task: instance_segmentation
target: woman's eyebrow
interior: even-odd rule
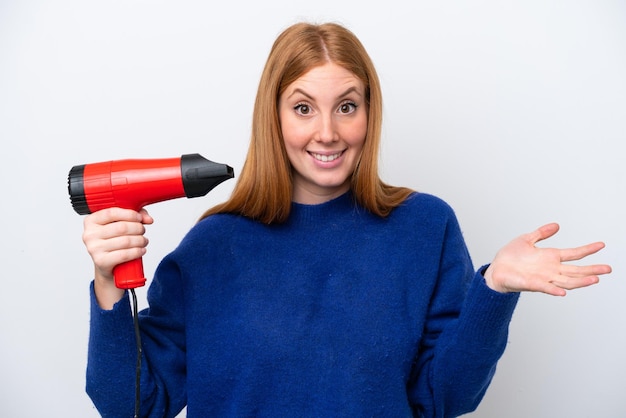
[[[357,94],[358,96],[362,96],[362,95],[357,86],[353,86],[349,88],[343,93],[337,97],[343,97],[353,93]]]
[[[352,93],[354,93],[360,96],[362,96],[362,95],[357,86],[352,86],[347,89],[341,94],[336,97],[344,97]],[[301,94],[310,100],[314,100],[314,97],[309,94],[305,91],[300,88],[296,88],[291,94],[289,94],[288,98],[292,97],[293,96],[298,93]]]
[[[314,100],[314,98],[306,92],[303,90],[299,88],[297,88],[290,94],[289,94],[288,98],[290,98],[298,93],[306,97],[311,100]]]

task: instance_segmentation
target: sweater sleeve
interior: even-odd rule
[[[90,287],[91,303],[90,329],[88,349],[88,358],[86,376],[86,390],[98,410],[103,417],[121,416],[131,416],[134,408],[134,390],[135,366],[137,358],[132,316],[127,293],[111,310],[102,310],[96,300],[92,282]]]
[[[438,281],[432,296],[421,345],[414,369],[414,380],[409,387],[409,396],[419,417],[455,417],[475,410],[482,399],[495,373],[496,365],[503,353],[507,343],[509,325],[520,293],[502,294],[494,291],[487,286],[482,275],[483,268],[475,272],[455,217],[448,224],[443,246]]]
[[[174,417],[182,410],[186,403],[185,337],[183,323],[182,291],[175,263],[168,263],[166,258],[161,264],[148,291],[149,308],[139,312],[139,322],[142,342],[141,395],[141,417]],[[132,416],[135,405],[135,389],[137,354],[133,320],[128,294],[110,310],[102,310],[97,303],[92,284],[91,289],[91,315],[86,390],[102,417]]]

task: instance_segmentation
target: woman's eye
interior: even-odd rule
[[[296,112],[302,115],[306,115],[310,113],[311,109],[310,108],[307,104],[298,104],[293,108],[297,111]]]
[[[351,102],[347,102],[342,104],[341,104],[339,108],[339,112],[343,114],[346,114],[354,112],[356,110],[357,106],[355,103]]]

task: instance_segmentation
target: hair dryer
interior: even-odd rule
[[[111,161],[75,166],[70,170],[68,177],[68,189],[72,206],[79,215],[89,214],[110,207],[120,207],[139,211],[145,205],[181,197],[197,197],[205,195],[216,186],[226,180],[234,177],[233,169],[228,165],[212,162],[197,154],[187,154],[177,158],[157,159],[135,159]],[[145,285],[146,280],[144,276],[142,258],[119,264],[114,269],[115,284],[120,289],[131,289]]]

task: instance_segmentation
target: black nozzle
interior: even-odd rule
[[[230,166],[210,161],[198,154],[187,154],[181,156],[181,172],[185,194],[189,198],[204,196],[215,187],[224,181],[234,177],[234,171]]]
[[[87,203],[84,188],[84,171],[85,165],[77,165],[71,169],[68,175],[68,190],[72,206],[78,214],[83,215],[91,213]]]

